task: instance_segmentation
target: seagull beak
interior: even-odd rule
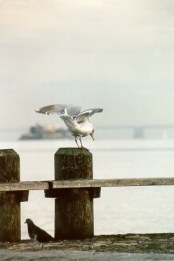
[[[89,135],[91,136],[93,140],[95,140],[94,137],[94,133],[93,132]]]

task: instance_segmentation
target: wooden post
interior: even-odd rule
[[[20,240],[21,236],[20,211],[20,201],[25,200],[29,199],[28,198],[27,192],[24,193],[20,191],[11,191],[9,192],[0,192],[0,241],[5,242],[16,242]],[[0,150],[0,182],[2,183],[15,182],[19,182],[20,180],[20,162],[19,155],[12,149],[3,149],[5,150]]]
[[[50,191],[46,191],[46,197],[56,197],[55,202],[55,239],[76,239],[89,238],[94,236],[93,206],[93,197],[99,197],[100,188],[78,188],[52,189],[52,191],[50,187]],[[93,179],[93,168],[92,155],[87,149],[83,148],[60,148],[55,154],[55,180],[88,179]]]
[[[55,238],[58,239],[76,239],[92,237],[94,235],[93,216],[93,200],[90,196],[87,189],[71,189],[69,190],[63,189],[62,192],[56,200],[55,198]],[[78,179],[92,179],[93,177],[92,155],[87,149],[69,148],[61,148],[56,152],[55,157],[55,180]]]

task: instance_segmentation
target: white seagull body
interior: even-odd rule
[[[90,118],[93,114],[98,113],[103,111],[103,109],[99,108],[88,109],[83,111],[81,111],[81,107],[72,105],[60,104],[56,104],[54,105],[50,105],[42,107],[36,110],[36,112],[46,114],[58,114],[60,117],[64,122],[73,136],[75,137],[75,141],[78,147],[80,147],[77,141],[77,136],[79,139],[81,147],[83,147],[81,139],[83,137],[90,135],[94,141],[94,130],[91,120],[90,122]]]

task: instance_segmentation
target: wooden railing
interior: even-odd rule
[[[55,189],[76,188],[86,188],[107,187],[115,187],[136,186],[155,186],[174,185],[174,178],[170,177],[166,178],[134,178],[112,179],[104,179],[82,180],[83,179],[75,180],[68,180],[56,181],[52,180],[42,181],[24,181],[16,183],[0,183],[0,192],[15,191],[36,190],[48,190]]]
[[[55,180],[47,181],[20,181],[19,164],[19,156],[13,149],[5,150],[0,150],[0,233],[0,241],[6,241],[15,242],[20,240],[20,202],[28,200],[28,195],[30,190],[45,190],[45,197],[50,197],[55,198],[55,239],[73,239],[88,238],[94,236],[93,203],[93,198],[99,198],[101,187],[113,187],[136,186],[153,186],[174,185],[174,178],[140,178],[108,179],[93,179],[92,160],[92,155],[87,149],[65,148],[60,148],[55,154]]]

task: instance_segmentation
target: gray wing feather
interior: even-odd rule
[[[83,111],[76,116],[77,123],[78,122],[83,121],[85,117],[91,117],[93,114],[102,112],[104,110],[101,108],[94,108],[92,109],[88,109]]]
[[[46,114],[58,114],[62,112],[67,106],[66,104],[53,104],[55,105],[50,105],[42,107],[36,110],[36,112]]]
[[[73,116],[78,115],[81,111],[81,107],[80,106],[68,105],[67,110],[68,115]]]
[[[46,114],[58,114],[60,115],[65,113],[65,109],[67,109],[67,114],[70,115],[70,116],[79,114],[81,110],[81,107],[72,105],[62,104],[53,104],[55,105],[50,105],[42,107],[36,110],[36,112]]]

